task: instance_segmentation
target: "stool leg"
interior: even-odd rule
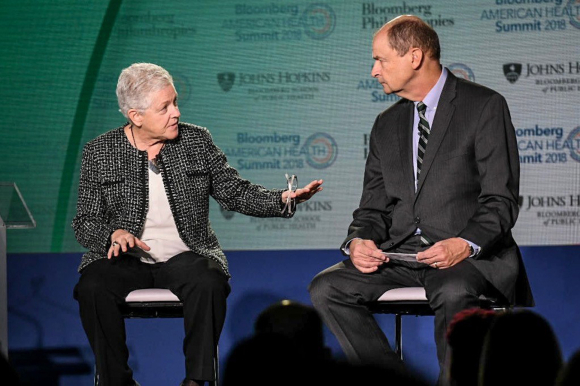
[[[402,345],[402,318],[401,314],[395,314],[395,350],[401,360],[403,360]]]
[[[96,363],[95,362],[94,369],[94,386],[99,386],[100,384],[99,380],[99,376],[97,372],[96,365]]]
[[[218,386],[219,384],[219,348],[217,345],[216,348],[214,360],[214,369],[215,381],[208,383],[212,386]]]

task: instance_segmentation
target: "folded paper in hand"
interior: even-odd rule
[[[397,260],[411,262],[423,264],[425,264],[417,261],[417,254],[402,253],[388,252],[381,252],[385,255],[390,259],[393,260]]]

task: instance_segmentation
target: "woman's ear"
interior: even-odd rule
[[[141,127],[142,123],[142,116],[140,112],[135,109],[131,109],[127,111],[128,119],[129,119],[131,123],[137,127]]]

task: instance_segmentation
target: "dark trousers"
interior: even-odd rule
[[[326,324],[336,337],[350,362],[360,364],[394,368],[400,368],[400,360],[391,348],[384,333],[364,303],[377,300],[386,290],[403,287],[421,286],[425,288],[429,303],[435,314],[435,339],[440,370],[440,382],[443,381],[447,353],[446,330],[455,313],[465,309],[479,306],[479,295],[493,293],[493,287],[467,259],[448,269],[436,269],[424,266],[389,263],[384,264],[378,271],[368,274],[358,271],[349,258],[321,272],[314,278],[309,287],[312,302]]]
[[[128,293],[133,290],[145,288],[168,288],[183,302],[185,338],[183,344],[185,359],[186,379],[214,381],[214,366],[213,359],[226,314],[226,299],[230,291],[228,279],[217,262],[190,252],[186,252],[173,257],[165,263],[150,264],[142,263],[139,258],[129,253],[108,259],[103,259],[92,262],[81,272],[81,276],[74,290],[74,298],[78,301],[82,324],[95,356],[97,371],[102,386],[133,385],[132,371],[128,365],[129,352],[126,343],[125,323],[119,308]]]

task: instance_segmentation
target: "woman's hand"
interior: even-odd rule
[[[117,229],[111,236],[111,245],[107,255],[108,259],[119,256],[120,252],[127,252],[128,248],[138,247],[146,251],[150,251],[150,247],[145,243],[127,231],[123,229]]]
[[[288,197],[296,199],[296,203],[301,203],[306,201],[310,199],[314,195],[319,192],[323,190],[322,184],[324,180],[320,179],[321,180],[315,180],[310,183],[303,188],[294,190],[294,192],[287,190],[282,193],[282,202],[284,203],[287,201]]]

